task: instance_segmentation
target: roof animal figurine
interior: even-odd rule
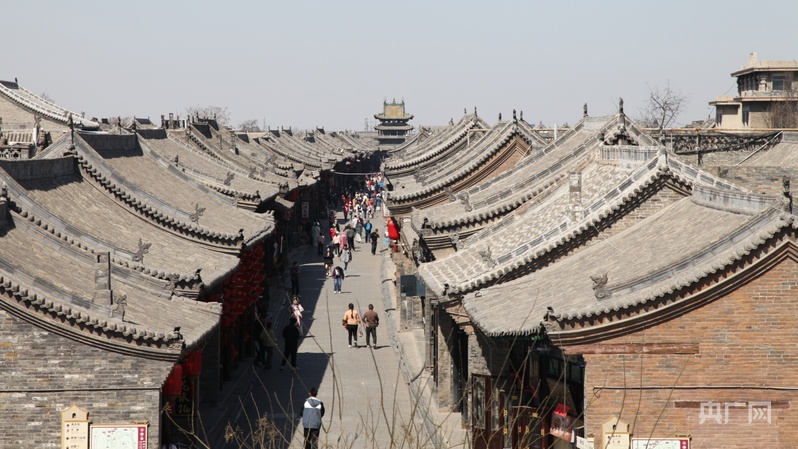
[[[589,276],[593,282],[593,288],[596,299],[601,300],[609,299],[612,293],[608,290],[606,285],[608,281],[608,273],[605,272],[604,274],[597,276]]]
[[[231,183],[234,178],[234,174],[232,172],[228,172],[226,177],[223,183],[226,186],[230,186]]]
[[[189,218],[191,222],[196,223],[198,223],[200,217],[202,216],[206,209],[205,207],[200,207],[196,202],[194,206],[195,211],[193,213],[189,214]]]
[[[132,261],[142,263],[143,261],[144,254],[148,253],[152,243],[144,243],[140,237],[138,243],[138,249],[132,256]]]

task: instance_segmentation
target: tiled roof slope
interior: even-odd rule
[[[520,161],[512,168],[488,180],[461,192],[453,201],[433,207],[412,212],[411,219],[412,227],[421,233],[422,225],[432,233],[455,233],[474,232],[480,222],[489,222],[509,213],[529,201],[565,182],[568,172],[577,168],[591,157],[593,151],[602,143],[599,136],[619,127],[621,123],[638,145],[651,146],[657,144],[621,115],[599,117],[585,117],[556,141],[539,150],[533,152]]]
[[[463,117],[456,125],[450,126],[428,138],[405,143],[397,151],[393,151],[389,160],[385,162],[383,170],[387,176],[396,176],[413,170],[417,167],[424,167],[434,163],[458,148],[465,146],[470,134],[475,142],[479,136],[483,135],[490,126],[475,114],[471,114]]]
[[[179,140],[169,139],[164,129],[157,132],[139,133],[140,144],[146,147],[191,177],[196,181],[228,197],[241,198],[241,200],[256,203],[279,193],[279,177],[245,172],[237,166],[231,165],[219,158],[215,158],[202,151]],[[264,180],[256,180],[256,176]],[[271,178],[271,183],[265,180]]]
[[[605,158],[584,168],[581,178],[582,195],[579,215],[574,218],[570,212],[570,190],[566,183],[519,214],[509,216],[469,238],[463,248],[443,259],[419,266],[419,274],[430,289],[440,295],[449,284],[449,293],[469,292],[498,282],[503,278],[513,278],[529,264],[555,250],[566,242],[592,236],[590,230],[604,228],[603,223],[609,216],[623,212],[625,206],[639,199],[650,189],[662,189],[661,179],[670,178],[681,184],[692,186],[703,184],[724,191],[742,191],[724,181],[694,169],[661,152],[658,156],[650,159],[646,164],[634,170],[623,164],[612,163]]]
[[[78,113],[66,109],[24,88],[15,82],[5,81],[0,81],[0,93],[14,102],[35,113],[48,118],[54,121],[67,124],[71,114],[74,123],[89,128],[99,128],[99,123],[84,118]]]
[[[126,267],[145,274],[163,288],[177,276],[184,282],[193,282],[197,270],[201,270],[200,276],[206,284],[212,284],[227,276],[239,264],[236,254],[222,254],[207,245],[195,243],[149,222],[135,217],[120,201],[106,194],[80,175],[76,169],[70,174],[16,180],[0,169],[2,180],[7,183],[10,195],[21,216],[52,232],[60,233],[65,241],[85,251],[110,251],[113,264]],[[149,245],[145,254],[139,254],[139,240]],[[75,165],[72,157],[62,159],[64,163]]]
[[[495,155],[504,149],[506,145],[515,139],[519,139],[528,147],[523,150],[531,153],[539,142],[524,122],[514,121],[500,122],[478,140],[471,140],[470,144],[458,151],[451,153],[445,158],[427,168],[421,169],[409,176],[404,176],[399,179],[388,177],[393,186],[393,190],[389,194],[389,204],[399,204],[411,202],[435,192],[439,192],[472,174]]]
[[[798,167],[798,132],[783,132],[781,142],[759,155],[754,155],[740,165],[749,166],[790,167],[794,168]]]
[[[76,157],[80,168],[84,175],[94,180],[105,191],[123,202],[140,216],[174,233],[211,246],[220,251],[237,253],[243,244],[250,244],[270,234],[273,230],[274,223],[272,216],[255,214],[236,208],[233,201],[197,183],[146,147],[139,145],[135,136],[131,136],[133,145],[116,139],[100,145],[88,136],[77,136],[76,141]],[[91,140],[97,148],[92,147],[87,140]]]
[[[795,227],[795,217],[767,204],[768,198],[696,188],[691,198],[685,198],[658,212],[632,227],[545,268],[513,281],[466,295],[463,304],[473,322],[490,336],[529,335],[540,331],[544,317],[553,322],[593,317],[622,312],[634,307],[650,305],[649,314],[656,308],[655,301],[686,287],[708,279],[719,282],[712,276],[745,257],[781,230]],[[557,330],[549,323],[549,334],[556,339]],[[594,290],[603,283],[606,290]],[[738,206],[729,209],[729,203]]]
[[[111,304],[108,299],[97,298],[93,301],[95,286],[95,256],[98,246],[75,243],[75,237],[29,213],[25,207],[15,201],[14,194],[10,190],[11,210],[6,224],[0,226],[0,307],[25,320],[35,322],[43,328],[80,341],[109,350],[162,360],[176,359],[185,346],[193,347],[206,337],[217,324],[221,310],[218,304],[208,304],[171,296],[170,290],[157,288],[154,278],[141,272],[118,265],[111,265],[111,285],[116,303]],[[176,325],[181,328],[180,335],[174,332]],[[124,303],[124,315],[120,308]]]

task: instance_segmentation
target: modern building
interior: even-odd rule
[[[732,129],[749,128],[753,129],[794,128],[798,125],[798,60],[774,61],[758,60],[756,52],[750,54],[748,64],[730,74],[737,79],[737,94],[733,96],[720,96],[708,104],[716,108],[716,122],[718,128]]]

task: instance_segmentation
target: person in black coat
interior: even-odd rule
[[[295,317],[291,317],[288,324],[282,329],[282,335],[284,342],[283,359],[281,363],[280,370],[283,370],[290,356],[291,364],[294,369],[297,369],[297,360],[298,344],[301,336],[298,328],[296,324],[297,322]]]

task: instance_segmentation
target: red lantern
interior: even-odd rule
[[[177,363],[174,367],[162,388],[162,391],[165,396],[174,397],[178,397],[181,393],[183,385],[183,369],[181,365]]]
[[[182,365],[184,374],[189,377],[196,377],[200,375],[202,368],[202,351],[195,351],[188,354],[185,360]]]

